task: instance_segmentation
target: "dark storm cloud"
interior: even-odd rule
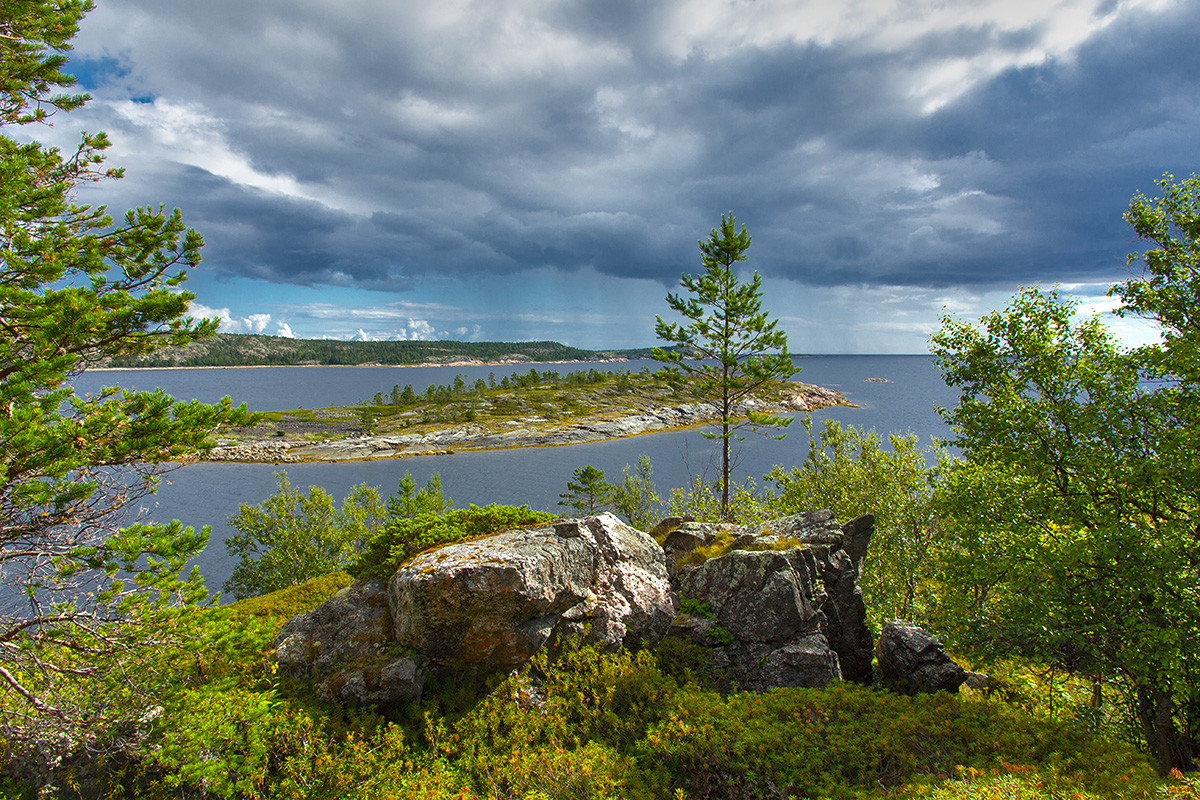
[[[866,37],[803,41],[772,37],[726,49],[696,45],[680,55],[669,48],[673,4],[591,1],[560,6],[536,20],[519,1],[479,7],[446,22],[433,7],[396,8],[386,3],[215,1],[183,7],[158,0],[109,0],[88,44],[92,81],[108,80],[113,96],[180,97],[220,121],[219,134],[250,171],[288,178],[305,189],[305,197],[240,185],[235,171],[222,177],[190,165],[161,168],[174,175],[171,193],[207,235],[206,263],[222,273],[287,283],[401,290],[427,275],[505,274],[536,267],[654,279],[670,287],[697,263],[695,243],[731,209],[754,235],[753,265],[765,273],[815,285],[882,283],[923,288],[1111,276],[1129,245],[1119,217],[1131,194],[1167,169],[1187,173],[1195,167],[1200,60],[1194,40],[1200,13],[1192,2],[1160,14],[1128,13],[1069,55],[981,78],[932,112],[918,89],[923,71],[985,53],[1015,60],[1048,34],[1037,21],[1018,28],[972,23],[929,32],[899,47],[884,47]]]

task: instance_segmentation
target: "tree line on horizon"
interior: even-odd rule
[[[116,368],[206,367],[223,366],[297,366],[301,365],[352,366],[365,364],[406,365],[464,360],[494,361],[515,360],[541,363],[608,360],[614,358],[648,358],[652,348],[617,350],[588,350],[550,341],[522,342],[468,342],[453,340],[424,341],[418,340],[365,342],[322,339],[297,339],[259,334],[219,333],[210,339],[142,354],[118,354],[107,359],[105,366]]]

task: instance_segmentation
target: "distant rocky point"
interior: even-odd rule
[[[649,408],[617,419],[574,419],[555,424],[540,418],[510,420],[499,425],[471,422],[443,426],[431,431],[385,435],[345,435],[324,442],[288,441],[267,438],[245,441],[224,441],[204,458],[213,461],[291,463],[315,461],[344,461],[452,453],[456,451],[568,445],[628,437],[650,432],[682,428],[702,424],[713,418],[713,408],[703,402]],[[754,411],[782,407],[787,410],[806,412],[829,406],[850,404],[839,392],[797,382],[795,392],[778,403],[751,400],[744,407]],[[328,423],[322,421],[317,428],[328,431]]]

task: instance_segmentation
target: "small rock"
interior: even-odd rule
[[[901,620],[892,620],[885,625],[876,648],[881,680],[896,691],[906,694],[931,693],[938,691],[956,692],[968,677],[967,672],[949,657],[938,640],[921,628]]]

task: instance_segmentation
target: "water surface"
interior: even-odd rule
[[[504,503],[555,511],[572,470],[587,464],[599,467],[613,482],[644,453],[650,457],[660,494],[689,483],[692,476],[717,477],[718,444],[704,438],[700,428],[571,446],[462,453],[360,462],[293,464],[284,465],[212,463],[192,464],[169,473],[159,493],[144,503],[153,520],[179,519],[189,525],[212,525],[212,539],[197,563],[213,589],[228,578],[234,563],[220,544],[232,531],[227,522],[242,503],[258,503],[274,491],[276,470],[285,470],[294,487],[323,486],[340,501],[356,484],[365,483],[391,494],[406,470],[421,484],[438,472],[447,495],[459,506]],[[347,405],[410,382],[418,393],[431,383],[448,384],[460,373],[469,381],[530,370],[530,364],[497,367],[297,367],[85,372],[75,383],[84,392],[110,385],[147,389],[161,387],[178,398],[213,402],[226,394],[256,410]],[[813,413],[816,424],[828,418],[881,432],[915,432],[926,442],[949,433],[933,406],[953,404],[954,394],[941,381],[929,356],[814,356],[795,359],[802,370],[794,379],[838,390],[861,408],[833,407]],[[802,462],[808,447],[801,427],[795,423],[792,434],[781,442],[749,434],[739,445],[733,477],[759,479],[775,465],[793,466]],[[654,361],[603,365],[533,365],[539,370],[657,368]]]

